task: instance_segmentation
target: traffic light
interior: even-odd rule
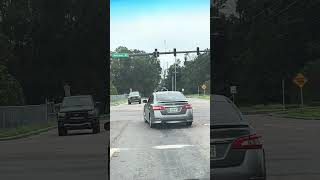
[[[176,56],[176,48],[173,49],[174,52],[174,56]]]
[[[198,46],[197,49],[197,55],[200,55],[200,51]]]

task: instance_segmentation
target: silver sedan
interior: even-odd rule
[[[166,123],[186,123],[187,126],[191,126],[193,121],[193,110],[191,104],[189,104],[187,99],[181,92],[175,91],[164,91],[160,92],[155,92],[150,96],[148,100],[142,101],[147,104],[144,105],[144,118],[145,122],[148,122],[151,129],[155,124]]]

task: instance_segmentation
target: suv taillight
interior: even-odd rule
[[[255,134],[252,135],[244,136],[243,136],[236,139],[232,144],[232,148],[235,149],[261,149],[262,147],[262,143],[260,142],[261,136],[259,136]]]
[[[152,109],[155,110],[164,110],[166,108],[163,106],[152,106]]]
[[[187,104],[183,105],[182,109],[192,109],[192,108],[191,104]]]

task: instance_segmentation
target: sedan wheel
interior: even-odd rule
[[[154,125],[151,121],[150,115],[149,117],[149,124],[150,128],[154,128]]]
[[[145,124],[146,123],[148,123],[147,118],[146,120],[145,112],[143,112],[143,116]]]

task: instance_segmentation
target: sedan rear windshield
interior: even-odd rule
[[[69,98],[65,98],[63,101],[62,106],[64,107],[81,106],[93,106],[93,103],[91,98],[89,97],[71,97]]]
[[[181,93],[177,92],[165,92],[157,94],[156,93],[156,98],[158,102],[167,102],[182,101],[187,101],[186,97]]]
[[[224,101],[213,101],[211,105],[212,106],[211,117],[211,121],[213,121],[212,125],[213,124],[238,124],[242,122],[243,120],[241,116],[240,112],[232,103]]]

